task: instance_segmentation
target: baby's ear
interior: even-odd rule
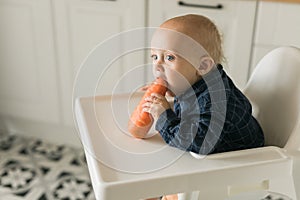
[[[198,69],[199,76],[200,75],[202,76],[208,73],[213,67],[214,66],[214,62],[212,58],[208,56],[205,56],[201,58],[200,65]]]

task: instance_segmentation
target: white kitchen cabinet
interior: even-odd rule
[[[0,0],[0,111],[2,124],[10,117],[49,123],[58,123],[60,120],[59,90],[56,64],[55,59],[54,39],[53,34],[51,9],[51,0]]]
[[[118,0],[114,1],[102,0],[0,0],[0,128],[12,132],[40,137],[58,143],[80,144],[73,119],[72,110],[72,93],[74,80],[80,65],[96,45],[114,35],[133,28],[145,26],[145,0]],[[115,66],[105,78],[104,82],[106,91],[100,88],[99,94],[108,93],[113,86],[113,80],[117,80],[136,63],[143,63],[145,54],[133,53],[125,56],[126,58],[119,62],[115,62]],[[135,79],[144,79],[143,74]],[[100,62],[99,58],[99,67],[102,67]],[[122,88],[126,90],[126,85]]]
[[[145,1],[141,0],[118,0],[114,1],[96,0],[54,0],[54,8],[56,39],[59,72],[62,91],[62,98],[64,123],[73,125],[72,106],[72,92],[74,80],[80,66],[91,50],[101,43],[107,40],[123,31],[145,26]],[[121,58],[111,66],[106,71],[99,84],[96,94],[107,94],[111,93],[117,81],[126,71],[135,66],[144,62],[144,54],[140,53],[133,55],[127,54],[125,59],[127,63]],[[101,57],[99,57],[99,67],[106,68],[101,65]],[[136,78],[144,79],[144,74]],[[122,87],[125,92],[127,86]]]
[[[292,46],[300,47],[300,38],[299,40],[300,32],[300,3],[290,3],[270,2],[262,1],[258,3],[257,17],[257,21],[255,30],[255,37],[253,45],[253,54],[251,67],[251,71],[253,70],[259,61],[266,53],[279,46],[291,45]]]
[[[254,23],[255,19],[256,1],[230,0],[212,0],[208,1],[204,0],[186,0],[182,1],[164,0],[151,0],[149,3],[149,25],[156,27],[160,25],[165,20],[175,16],[191,13],[205,15],[214,21],[219,28],[223,37],[224,49],[224,53],[228,63],[224,64],[225,68],[238,86],[242,88],[245,84],[247,80],[249,68]]]
[[[212,19],[220,29],[224,39],[224,50],[228,63],[224,66],[238,86],[242,88],[247,80],[251,53],[252,51],[252,68],[265,53],[277,46],[284,45],[292,45],[300,47],[299,37],[300,33],[300,5],[283,3],[259,2],[257,13],[256,27],[254,27],[256,8],[256,1],[240,0],[183,0],[188,6],[179,5],[178,1],[166,0],[44,0],[0,0],[0,130],[5,129],[14,132],[46,138],[56,142],[78,143],[77,135],[74,125],[72,111],[72,93],[76,74],[81,64],[93,48],[100,43],[117,35],[121,32],[144,26],[157,27],[165,20],[174,16],[190,13],[202,14]],[[106,94],[111,93],[117,81],[131,70],[145,62],[145,51],[134,51],[123,56],[108,69],[104,77],[100,82],[95,94]],[[151,66],[146,74],[142,72],[121,87],[121,93],[135,88],[137,83],[142,83],[153,80]],[[222,9],[201,8],[199,5],[215,6],[222,4]],[[101,59],[99,59],[99,68],[106,67],[101,65]],[[255,36],[253,40],[253,33],[255,29]]]

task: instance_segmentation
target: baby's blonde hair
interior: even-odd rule
[[[187,14],[189,15],[180,16],[172,18],[164,22],[160,27],[172,29],[187,35],[197,41],[206,50],[209,55],[213,59],[215,63],[221,63],[225,60],[224,57],[222,47],[222,38],[220,33],[217,27],[211,20],[204,16],[192,14]]]

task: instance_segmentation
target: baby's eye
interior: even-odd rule
[[[166,57],[166,60],[170,61],[173,61],[175,58],[175,56],[171,55],[166,55],[165,59]]]
[[[152,60],[157,60],[158,58],[158,56],[154,54],[152,55],[151,56]]]

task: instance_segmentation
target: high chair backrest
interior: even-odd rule
[[[272,145],[284,148],[290,138],[300,138],[299,122],[300,118],[300,49],[293,47],[280,47],[273,50],[263,57],[254,70],[246,86],[244,91],[246,95],[252,103],[254,108],[256,117],[263,129],[265,136],[266,145]],[[300,141],[292,141],[297,143],[297,149],[300,149]]]

